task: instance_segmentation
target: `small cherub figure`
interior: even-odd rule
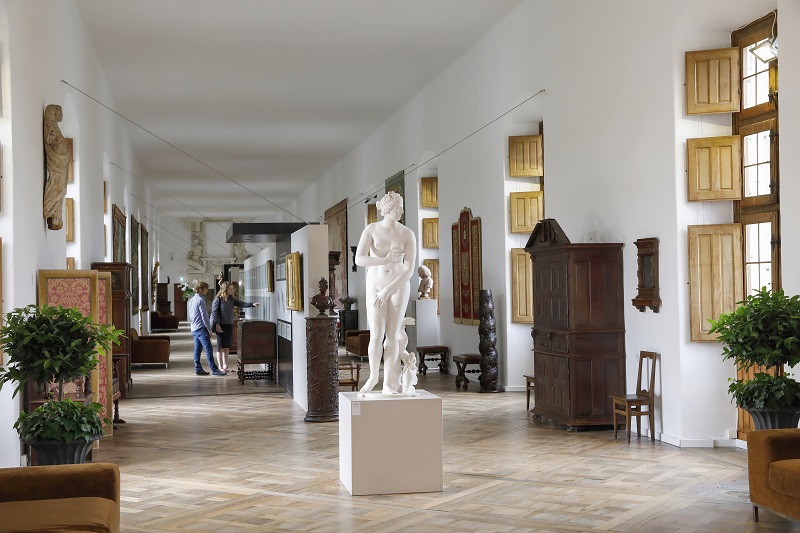
[[[404,317],[400,331],[399,344],[400,361],[403,365],[401,376],[401,390],[400,394],[406,396],[415,396],[416,394],[414,385],[417,383],[418,364],[416,354],[407,352],[408,337],[406,331],[406,326],[415,324],[415,319],[411,317]]]
[[[420,278],[420,282],[418,290],[420,294],[419,299],[430,299],[430,291],[432,290],[434,282],[431,276],[431,273],[428,267],[424,265],[420,265],[418,269],[418,274]]]

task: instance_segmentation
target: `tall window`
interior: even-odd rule
[[[781,287],[780,269],[779,186],[778,157],[778,60],[763,63],[749,50],[777,34],[777,12],[774,12],[732,33],[732,45],[739,48],[741,69],[741,111],[733,115],[733,133],[741,136],[742,147],[743,193],[742,200],[735,203],[734,218],[743,225],[744,245],[744,286],[746,296],[763,286],[777,289]]]

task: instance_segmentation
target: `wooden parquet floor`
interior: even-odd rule
[[[748,493],[745,451],[732,448],[681,449],[647,440],[615,440],[611,429],[571,433],[556,424],[532,421],[525,409],[525,392],[479,394],[474,380],[466,393],[455,390],[454,376],[431,372],[421,377],[418,387],[442,396],[444,413],[444,491],[440,493],[351,497],[338,478],[338,423],[305,423],[304,413],[286,393],[272,384],[249,381],[242,387],[234,377],[195,376],[191,359],[191,337],[184,323],[173,339],[171,368],[135,369],[132,397],[119,403],[124,424],[95,453],[95,461],[110,461],[120,465],[123,532],[216,532],[227,533],[289,531],[326,532],[568,532],[601,531],[670,533],[699,532],[741,533],[763,531],[800,533],[800,525],[762,510],[760,524],[753,523]],[[396,460],[398,469],[430,450],[413,449]],[[363,364],[362,381],[369,372]]]

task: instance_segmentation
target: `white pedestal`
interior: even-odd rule
[[[415,300],[415,319],[416,341],[415,346],[432,346],[441,344],[440,339],[439,317],[437,313],[438,304],[437,300],[429,299],[425,300]]]
[[[364,397],[358,396],[358,392],[339,392],[339,453],[340,479],[351,495],[392,494],[443,491],[442,440],[442,399],[424,390],[417,390],[420,396],[412,397],[385,396],[379,393],[371,393]],[[421,449],[431,453],[420,454]]]

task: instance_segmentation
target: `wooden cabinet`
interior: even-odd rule
[[[338,310],[339,320],[339,345],[345,345],[345,333],[350,330],[358,330],[358,310]]]
[[[130,340],[129,336],[130,322],[131,289],[130,284],[132,266],[125,262],[92,262],[91,269],[111,273],[112,318],[113,326],[125,333],[120,339],[120,345],[112,345],[112,354],[115,365],[119,360],[123,361],[118,367],[121,372],[119,376],[122,397],[127,397],[127,391],[132,384],[131,371]]]
[[[534,414],[572,427],[590,425],[612,425],[613,410],[609,395],[625,394],[625,372],[622,243],[571,243],[554,219],[544,219],[536,225],[525,249],[531,256],[533,273],[532,280],[533,285],[534,325],[532,329],[534,360],[535,403]]]
[[[188,321],[187,310],[187,302],[183,300],[183,293],[180,283],[173,283],[173,290],[174,314],[178,317],[180,321]]]
[[[171,303],[169,299],[169,283],[157,283],[156,292],[156,308],[159,313],[164,314],[171,314]]]
[[[239,327],[240,319],[234,318],[232,329],[233,332],[231,341],[231,345],[228,353],[236,354],[238,353],[239,339]]]

